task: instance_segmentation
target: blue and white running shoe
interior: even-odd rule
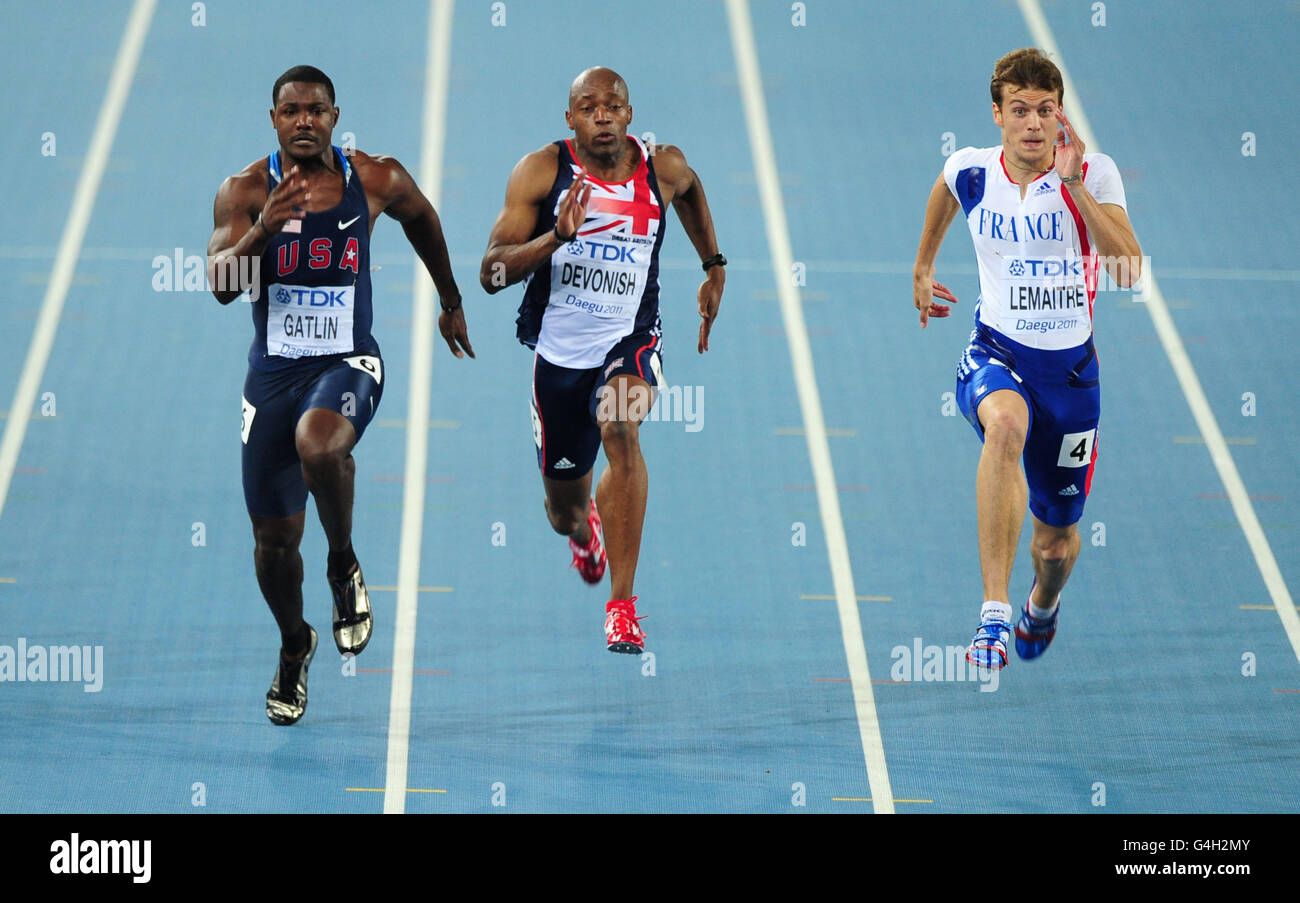
[[[992,670],[1000,670],[1006,666],[1008,660],[1007,645],[1011,638],[1012,628],[1010,622],[994,615],[990,614],[984,616],[966,653],[967,661],[979,667]]]
[[[1030,660],[1038,657],[1044,653],[1054,638],[1060,613],[1059,600],[1057,607],[1053,614],[1047,619],[1036,618],[1029,613],[1029,602],[1026,603],[1015,629],[1016,640],[1015,644],[1016,652],[1021,659]],[[1031,586],[1029,597],[1032,600],[1034,586]]]

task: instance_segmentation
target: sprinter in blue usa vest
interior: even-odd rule
[[[1055,636],[1060,596],[1082,545],[1077,527],[1093,479],[1100,408],[1098,368],[1091,318],[1100,262],[1120,287],[1138,279],[1141,252],[1127,216],[1124,190],[1116,164],[1104,154],[1089,154],[1062,109],[1063,81],[1058,68],[1036,49],[1010,52],[996,63],[991,83],[994,122],[1001,128],[1001,146],[961,149],[950,156],[931,193],[914,271],[914,302],[923,328],[930,317],[948,317],[954,294],[934,279],[934,263],[944,235],[959,211],[964,213],[975,247],[981,284],[973,333],[958,365],[956,397],[960,408],[984,443],[976,478],[977,519],[984,602],[967,658],[979,667],[1004,668],[1012,632],[1009,581],[1027,503],[1034,522],[1031,549],[1035,578],[1014,629],[1016,653],[1025,660],[1040,657]]]
[[[333,633],[339,652],[357,654],[369,643],[373,619],[364,581],[351,541],[355,463],[351,453],[379,405],[386,378],[380,348],[371,334],[370,235],[380,213],[397,219],[437,287],[442,308],[438,327],[456,357],[473,355],[438,215],[405,169],[393,158],[343,151],[330,142],[339,115],[332,83],[321,70],[301,65],[284,73],[274,84],[271,117],[280,148],[223,182],[214,204],[214,231],[209,244],[209,277],[217,299],[225,305],[249,288],[255,333],[243,395],[242,464],[245,499],[254,530],[256,579],[281,631],[280,661],[267,696],[266,713],[273,724],[288,725],[300,720],[307,704],[307,671],[317,644],[317,632],[303,619],[301,541],[308,492],[313,496],[329,547],[327,577],[333,598]],[[258,282],[252,286],[231,285],[220,278],[231,261],[257,257]]]
[[[662,337],[659,318],[658,254],[663,240],[667,206],[673,205],[707,272],[697,297],[701,321],[697,349],[705,352],[725,282],[725,258],[719,253],[704,188],[678,148],[661,144],[652,149],[626,133],[633,115],[625,82],[610,69],[594,68],[583,71],[571,85],[565,118],[574,138],[550,144],[522,158],[510,176],[503,209],[493,228],[479,274],[482,287],[491,294],[522,280],[527,283],[517,322],[519,341],[535,350],[531,406],[534,439],[546,497],[545,508],[553,529],[568,538],[574,565],[587,583],[600,583],[608,562],[612,587],[604,624],[609,651],[640,654],[645,645],[633,594],[649,480],[638,437],[639,424],[652,407],[654,389],[662,384]],[[592,467],[602,445],[609,463],[591,500]]]

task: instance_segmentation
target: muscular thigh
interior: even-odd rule
[[[377,411],[383,392],[383,361],[378,355],[356,355],[339,360],[321,373],[304,392],[297,410],[299,418],[309,409],[326,409],[340,414],[351,424],[358,442]]]
[[[292,373],[285,371],[264,372],[250,369],[245,382],[242,401],[241,442],[242,479],[247,511],[256,519],[279,519],[304,511],[307,494],[294,439],[298,404],[301,397],[299,382]]]
[[[982,441],[985,434],[981,410],[989,398],[1000,392],[1009,391],[1020,396],[1028,408],[1029,420],[1026,429],[1032,429],[1034,418],[1033,396],[1019,374],[980,343],[972,341],[963,354],[958,366],[956,386],[956,399],[960,410]]]
[[[340,413],[352,424],[358,439],[372,419],[382,393],[382,361],[376,356],[365,355],[319,363],[308,361],[294,367],[273,371],[249,370],[244,384],[241,425],[243,487],[247,510],[253,517],[277,519],[303,512],[308,494],[295,441],[296,426],[305,411],[322,407]]]
[[[662,359],[662,339],[655,333],[635,333],[616,344],[606,356],[590,400],[591,414],[598,424],[609,421],[643,421],[647,415],[663,382]]]
[[[1097,454],[1100,408],[1100,389],[1096,381],[1095,360],[1091,369],[1086,369],[1082,377],[1034,387],[1035,418],[1025,446],[1024,463],[1030,491],[1030,511],[1047,526],[1068,527],[1080,519],[1091,488]]]
[[[575,481],[590,473],[600,446],[600,433],[588,409],[588,403],[600,371],[568,368],[553,365],[539,354],[535,355],[530,407],[538,464],[544,478],[553,481]]]

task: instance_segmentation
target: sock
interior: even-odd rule
[[[351,571],[353,566],[357,561],[351,542],[344,551],[336,553],[332,551],[328,553],[327,570],[328,576],[332,579],[340,580],[346,577]]]
[[[1041,620],[1050,619],[1059,608],[1059,595],[1049,608],[1039,608],[1032,600],[1032,593],[1030,599],[1028,606],[1029,613],[1033,618]]]
[[[980,614],[981,621],[987,620],[994,617],[1004,621],[1011,622],[1012,609],[1007,603],[994,600],[986,600],[983,604]]]

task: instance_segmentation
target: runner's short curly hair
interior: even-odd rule
[[[1059,69],[1044,53],[1036,48],[1022,48],[1004,55],[995,65],[990,85],[993,103],[1001,107],[1003,85],[1041,90],[1048,90],[1056,92],[1058,104],[1063,100],[1063,80]]]

